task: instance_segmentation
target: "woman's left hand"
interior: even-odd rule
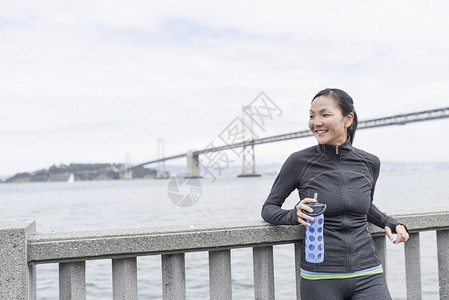
[[[389,238],[394,244],[398,244],[402,242],[406,242],[409,238],[409,235],[407,231],[403,225],[399,224],[396,227],[396,231],[397,235],[395,241],[394,239],[392,231],[390,227],[386,226],[385,225],[385,230],[386,234]]]

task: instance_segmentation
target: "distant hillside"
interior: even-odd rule
[[[124,170],[124,164],[111,164],[103,163],[101,164],[74,164],[66,165],[62,164],[58,166],[54,165],[49,168],[36,171],[29,173],[28,172],[20,173],[6,179],[4,182],[34,182],[57,181],[67,181],[71,174],[74,174],[75,181],[92,180],[104,180],[121,179],[124,175],[122,171]],[[134,179],[143,178],[154,178],[156,175],[156,170],[147,168],[140,167],[131,171]]]

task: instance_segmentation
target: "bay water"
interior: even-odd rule
[[[252,178],[223,177],[216,180],[205,178],[201,180],[200,198],[194,205],[187,207],[176,206],[170,199],[168,192],[168,180],[94,181],[77,182],[70,184],[62,182],[0,184],[0,220],[25,219],[35,219],[38,232],[61,231],[72,231],[174,224],[187,224],[260,219],[260,211],[274,180],[274,175]],[[383,212],[432,206],[449,207],[449,190],[446,186],[449,179],[449,169],[436,170],[407,170],[382,172],[376,188],[375,203]],[[295,278],[293,245],[280,245],[274,247],[276,299],[295,299]],[[423,232],[421,236],[421,259],[423,299],[438,299],[438,283],[436,237],[435,232]],[[233,299],[253,299],[252,248],[231,250]],[[188,299],[209,299],[208,274],[208,253],[204,252],[186,253],[186,283]],[[86,285],[87,299],[112,299],[112,282],[111,259],[86,262]],[[160,256],[138,257],[138,277],[139,299],[162,299]],[[387,242],[388,283],[393,299],[406,299],[404,251],[403,246]],[[58,264],[37,265],[38,299],[58,299]],[[292,208],[299,200],[295,191],[286,201],[283,208]]]

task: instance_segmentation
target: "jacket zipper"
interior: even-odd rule
[[[338,156],[339,152],[339,146],[335,146],[336,148],[336,153]]]

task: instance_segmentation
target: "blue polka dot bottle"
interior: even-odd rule
[[[311,226],[306,228],[305,254],[305,258],[307,262],[312,263],[322,263],[324,260],[324,241],[323,232],[324,218],[324,214],[321,213],[320,215],[314,217],[314,221],[307,221]]]
[[[326,204],[316,202],[314,203],[307,203],[307,205],[313,209],[313,212],[309,212],[304,210],[302,212],[310,216],[314,217],[314,221],[305,220],[312,226],[306,226],[305,249],[305,258],[307,262],[312,263],[322,263],[324,260],[324,238],[323,234],[324,226],[324,213],[326,209]],[[317,193],[314,193],[314,199],[316,200],[318,195]]]

